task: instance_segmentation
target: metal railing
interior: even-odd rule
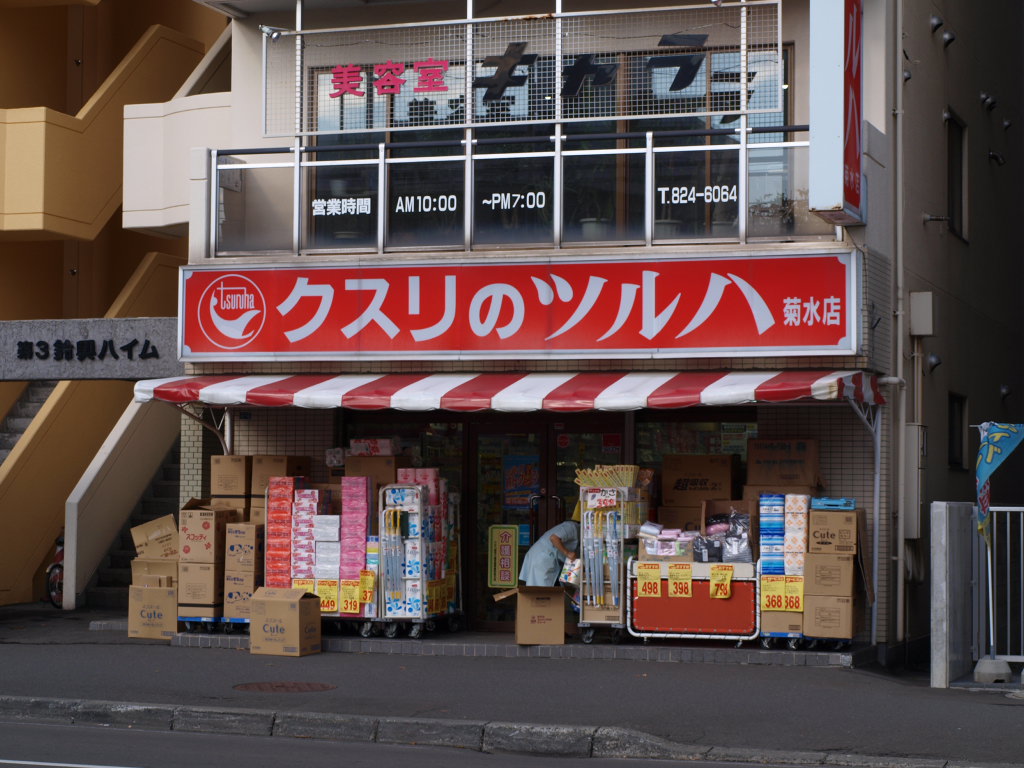
[[[978,574],[976,595],[979,605],[988,605],[988,657],[1013,662],[1024,662],[1024,507],[992,506],[991,511],[991,546],[988,550],[988,557],[981,560],[980,567],[988,572]]]
[[[568,247],[593,244],[638,245],[836,237],[834,228],[808,213],[807,202],[807,140],[784,140],[809,129],[804,125],[740,129],[562,135],[479,137],[467,129],[462,139],[221,150],[211,151],[213,193],[210,197],[210,254],[218,256],[419,250],[485,250],[500,247]]]

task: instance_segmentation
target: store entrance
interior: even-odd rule
[[[468,497],[463,507],[464,536],[469,550],[464,575],[467,616],[475,629],[511,632],[515,609],[514,600],[495,602],[492,597],[496,590],[488,584],[488,529],[494,525],[515,525],[518,529],[518,557],[515,564],[515,577],[528,547],[547,530],[571,516],[577,500],[576,469],[601,464],[619,464],[624,458],[624,418],[621,414],[588,414],[577,417],[557,413],[489,419],[471,425],[469,436]]]

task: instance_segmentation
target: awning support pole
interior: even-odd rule
[[[197,416],[188,409],[185,404],[170,404],[174,407],[183,415],[197,422],[204,428],[212,432],[217,438],[225,455],[230,455],[229,443],[225,436],[217,426],[209,424],[201,416]],[[228,411],[225,408],[225,433],[228,427],[227,415]]]
[[[859,403],[850,398],[850,405],[871,433],[873,438],[873,467],[874,471],[873,482],[872,515],[873,524],[872,569],[872,588],[875,594],[871,609],[871,646],[877,645],[878,603],[877,595],[879,574],[880,508],[881,438],[881,423],[879,406]]]

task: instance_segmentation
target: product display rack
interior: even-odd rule
[[[612,630],[612,641],[619,640],[626,626],[625,559],[625,542],[634,538],[639,525],[636,488],[622,487],[598,487],[588,486],[580,489],[581,530],[580,535],[580,556],[582,561],[579,598],[581,640],[585,643],[592,643],[597,627],[606,627]]]
[[[385,636],[391,638],[397,636],[400,624],[410,624],[409,636],[414,639],[421,637],[424,629],[432,630],[437,619],[448,618],[448,629],[453,631],[459,628],[461,593],[458,564],[457,545],[452,544],[453,537],[457,542],[457,526],[458,510],[451,507],[453,498],[449,496],[447,505],[430,506],[426,504],[427,488],[421,485],[396,483],[383,486],[379,491],[379,570],[377,582],[377,617],[365,620],[367,625],[377,622],[383,623]]]
[[[760,581],[754,565],[750,563],[735,563],[731,584],[731,597],[722,599],[711,597],[710,567],[716,563],[693,563],[692,593],[690,597],[669,597],[667,585],[669,562],[659,562],[662,586],[659,597],[639,596],[637,586],[637,561],[631,558],[627,568],[627,586],[629,598],[627,608],[627,621],[629,633],[646,641],[651,638],[701,640],[735,640],[738,644],[760,637]]]

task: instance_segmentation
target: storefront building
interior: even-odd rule
[[[190,260],[179,281],[179,350],[189,377],[139,382],[135,399],[171,401],[220,424],[233,453],[310,455],[318,483],[339,474],[319,458],[362,437],[394,438],[415,465],[437,466],[461,497],[466,614],[477,628],[505,627],[508,609],[492,601],[484,579],[488,525],[529,523],[532,537],[566,516],[574,504],[576,468],[630,462],[659,471],[665,455],[732,453],[744,462],[748,438],[815,440],[819,447],[822,496],[854,498],[865,514],[873,598],[860,601],[857,640],[882,647],[905,640],[901,548],[913,515],[898,515],[903,427],[895,421],[905,354],[891,210],[892,176],[867,152],[889,142],[869,121],[886,126],[892,19],[880,3],[756,0],[653,5],[642,10],[587,3],[426,3],[214,2],[203,3],[232,17],[230,34],[199,69],[230,66],[231,92],[196,93],[126,113],[126,140],[137,145],[155,134],[189,159],[187,195]],[[208,493],[207,459],[222,448],[194,419],[183,418],[182,498]],[[126,208],[125,220],[159,232],[175,199],[169,192],[149,210]],[[510,473],[523,477],[519,494],[508,494]],[[191,142],[171,136],[172,117]]]

